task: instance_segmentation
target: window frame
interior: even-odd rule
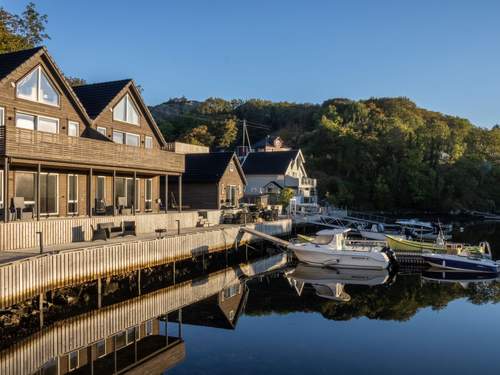
[[[112,117],[113,121],[115,121],[136,126],[140,126],[140,121],[141,117],[140,112],[137,105],[128,92],[113,106],[112,111]],[[124,99],[125,101],[125,120],[123,120],[116,118],[115,114],[115,110],[116,108]],[[132,103],[132,106],[136,112],[137,114],[137,123],[132,122],[128,121],[128,111],[129,101],[133,102]]]
[[[54,107],[61,108],[61,94],[59,90],[54,83],[51,77],[46,73],[44,68],[40,64],[31,70],[18,80],[16,81],[15,86],[15,94],[16,98]],[[38,70],[37,85],[37,96],[36,100],[19,94],[19,83],[35,71]],[[40,99],[41,87],[41,75],[42,71],[46,77],[52,88],[57,94],[57,104],[48,103]]]
[[[4,205],[4,171],[2,170],[0,170],[0,207],[1,208],[3,209]]]
[[[79,183],[79,179],[77,174],[68,174],[67,177],[67,214],[70,215],[78,215],[79,211],[79,191],[78,187]],[[76,200],[70,200],[70,178],[75,176],[76,180],[76,186],[75,188]],[[76,210],[77,211],[70,211],[70,203],[75,204]]]
[[[36,185],[36,173],[31,171],[21,170],[17,171],[15,171],[14,182],[14,196],[18,196],[17,192],[18,182],[17,184],[17,179],[18,175],[23,174],[29,174],[33,176],[34,194],[34,199],[35,200],[31,201],[24,200],[25,205],[32,205],[34,208],[36,205],[36,192],[37,188]]]
[[[148,149],[152,149],[153,147],[153,137],[151,136],[145,136],[144,145],[145,148]],[[149,147],[148,145],[149,142]]]
[[[153,335],[153,321],[152,319],[145,321],[145,325],[144,330],[145,336],[149,336]]]
[[[33,113],[22,111],[17,111],[16,110],[14,120],[15,118],[15,124],[14,124],[16,128],[21,129],[33,131],[37,131],[48,134],[59,134],[60,126],[60,122],[59,118],[52,117],[43,115],[38,115]],[[38,130],[38,126],[40,117],[42,119],[51,120],[55,120],[57,124],[57,131],[54,133],[41,130]],[[32,129],[25,128],[19,127],[17,125],[17,116],[20,115],[30,116],[34,118],[34,128]]]
[[[98,199],[100,198],[98,197],[97,197],[99,189],[99,182],[101,178],[103,182],[103,195],[104,196],[100,197],[105,203],[106,199],[106,176],[102,175],[98,175],[97,177],[96,175],[96,189],[95,193],[96,197],[94,198]]]
[[[141,139],[140,134],[134,133],[118,130],[113,129],[112,138],[113,142],[116,144],[124,145],[134,147],[140,147],[140,145]],[[132,136],[137,137],[138,141],[137,145],[128,144],[127,142],[127,138],[128,136]],[[121,134],[122,136],[122,143],[119,143],[115,141],[115,133],[116,135]]]
[[[138,212],[140,211],[140,179],[138,178],[136,178],[135,183],[135,198],[134,203],[135,207],[135,211]]]
[[[99,126],[98,125],[96,129],[97,131],[98,132],[105,137],[107,137],[107,128],[105,127]],[[104,133],[103,133],[99,130],[104,130]]]
[[[67,131],[68,136],[73,137],[79,137],[79,122],[75,121],[68,120],[68,133]],[[70,134],[70,130],[71,126],[75,126],[76,124],[76,135],[72,135]]]
[[[106,356],[107,352],[107,344],[106,339],[104,339],[97,341],[95,344],[95,351],[97,358],[101,358],[105,356]],[[102,343],[104,344],[104,353],[100,355],[98,355],[98,351],[97,346]]]
[[[5,108],[1,106],[0,107],[0,127],[5,126]]]
[[[60,177],[59,173],[46,172],[42,172],[41,171],[40,176],[47,175],[52,175],[56,176],[56,200],[55,198],[56,206],[56,211],[52,213],[42,213],[40,207],[40,215],[45,217],[54,216],[58,216],[59,214],[59,197],[60,199],[59,190],[59,185],[60,181],[59,177]],[[34,171],[33,174],[35,174],[35,186],[36,184],[36,174]],[[36,201],[35,204],[36,206]]]

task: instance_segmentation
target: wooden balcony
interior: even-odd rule
[[[55,134],[16,128],[9,126],[0,127],[0,154],[17,159],[22,159],[52,162],[58,162],[71,165],[101,167],[111,169],[126,169],[162,173],[184,173],[184,155],[158,149],[148,149],[79,137],[72,137],[62,134]]]

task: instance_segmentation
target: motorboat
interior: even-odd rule
[[[343,302],[348,302],[351,298],[349,294],[344,291],[345,285],[358,285],[375,286],[387,283],[392,279],[387,269],[372,269],[368,270],[364,269],[347,269],[349,268],[336,269],[300,264],[296,267],[284,273],[291,285],[293,285],[300,297],[305,285],[308,284],[312,286],[317,296],[328,299]]]
[[[312,265],[340,268],[383,269],[387,269],[395,259],[391,251],[387,248],[380,246],[373,246],[351,245],[346,242],[346,235],[351,229],[327,229],[318,232],[316,236],[308,241],[296,242],[292,242],[288,247],[300,261]]]
[[[483,254],[491,254],[490,245],[486,242],[482,242],[477,246],[466,245],[461,243],[447,242],[443,237],[439,237],[435,242],[427,242],[403,239],[388,235],[387,236],[387,242],[390,249],[396,252],[419,253],[425,252],[430,253],[436,253],[440,254],[444,253],[449,254],[457,254],[465,252]]]
[[[440,237],[442,237],[447,240],[452,239],[451,233],[453,228],[452,224],[444,225],[440,223],[435,223],[427,222],[416,219],[400,219],[396,221],[396,224],[401,226],[403,233],[405,233],[407,237],[411,237],[418,240],[422,240],[433,241]]]
[[[450,254],[428,253],[423,253],[422,256],[427,263],[433,267],[443,269],[464,271],[465,272],[471,272],[496,274],[500,273],[500,262],[494,261],[490,258],[481,254],[473,254],[461,253],[457,255]]]
[[[396,238],[405,239],[407,238],[403,233],[401,227],[393,225],[386,225],[379,223],[373,224],[368,228],[358,228],[360,235],[364,238],[370,240],[382,241],[386,241],[386,236],[390,235]]]

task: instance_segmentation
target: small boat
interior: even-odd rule
[[[304,285],[308,284],[313,287],[317,296],[328,299],[343,302],[348,302],[351,298],[349,294],[345,292],[344,285],[363,285],[370,286],[381,285],[389,282],[391,278],[387,270],[336,269],[318,267],[304,264],[300,264],[295,268],[285,272],[286,277],[295,288],[300,297],[302,293]]]
[[[316,237],[310,239],[310,241],[291,243],[288,247],[300,261],[305,263],[320,266],[328,266],[338,268],[384,269],[387,269],[395,259],[392,253],[389,249],[380,247],[367,247],[355,246],[346,244],[346,235],[351,229],[329,229],[318,232]]]
[[[390,235],[396,238],[406,239],[406,236],[402,233],[402,229],[398,226],[387,226],[383,224],[379,223],[378,224],[374,224],[369,228],[359,228],[358,230],[361,236],[366,239],[380,241],[386,241],[386,236]]]
[[[395,252],[410,253],[424,253],[422,252],[441,254],[458,254],[466,252],[470,254],[490,254],[491,259],[491,252],[489,244],[486,242],[482,242],[477,246],[465,245],[461,243],[446,242],[441,235],[435,242],[424,242],[411,240],[401,239],[388,235],[387,238],[388,247]]]
[[[453,227],[451,224],[447,225],[444,225],[440,223],[434,223],[421,221],[417,219],[400,219],[395,222],[402,227],[402,231],[408,236],[406,237],[411,237],[417,240],[421,240],[433,241],[441,237],[447,240],[452,238],[451,234]]]
[[[423,253],[422,257],[427,263],[433,267],[450,270],[457,270],[467,272],[487,273],[494,274],[500,273],[500,263],[491,259],[490,257],[480,254],[470,254],[465,252],[457,255],[449,254]]]

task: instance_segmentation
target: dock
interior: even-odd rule
[[[275,244],[279,246],[288,247],[290,244],[290,242],[263,232],[259,231],[254,228],[247,227],[243,227],[239,229],[242,232],[248,233],[254,236]]]
[[[136,238],[132,236],[117,242],[82,243],[79,247],[24,257],[0,265],[0,309],[33,297],[53,289],[126,273],[188,259],[193,259],[232,248],[236,245],[248,243],[264,239],[257,232],[270,236],[287,235],[291,233],[292,224],[290,219],[281,219],[276,221],[245,225],[245,230],[253,230],[253,232],[242,233],[240,225],[222,225],[206,228],[198,228],[186,233],[172,235],[162,238]]]

